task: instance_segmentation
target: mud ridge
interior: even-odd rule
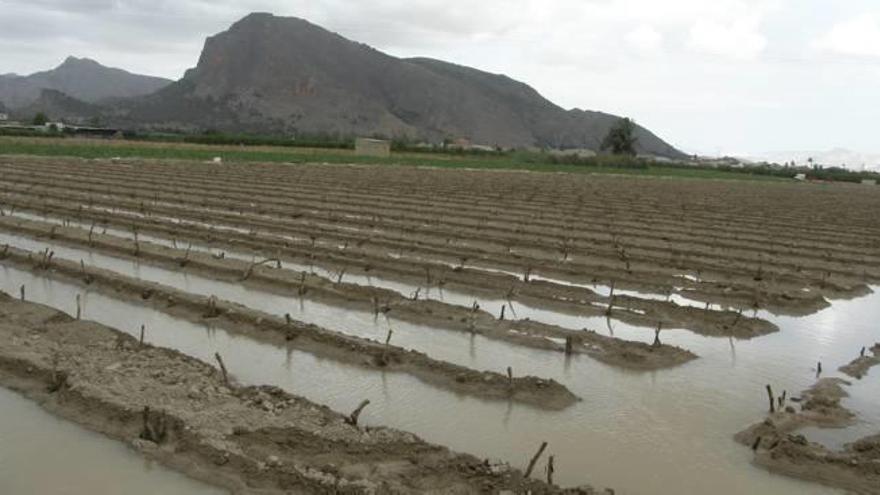
[[[360,427],[354,419],[271,386],[242,387],[228,381],[212,366],[172,350],[141,344],[127,334],[87,321],[78,321],[45,306],[19,302],[0,292],[0,383],[38,402],[49,411],[126,443],[147,456],[193,477],[238,493],[421,493],[438,490],[447,493],[497,493],[503,490],[538,493],[598,493],[589,487],[564,490],[538,481],[523,479],[521,472],[427,443],[412,434],[383,427]]]
[[[184,270],[211,278],[238,283],[296,298],[324,301],[337,306],[393,315],[396,319],[435,327],[480,334],[488,338],[540,349],[566,352],[566,345],[549,340],[553,338],[572,341],[568,352],[586,354],[606,364],[634,369],[647,370],[672,367],[697,358],[693,353],[680,348],[659,343],[653,346],[599,335],[594,332],[572,330],[533,321],[499,319],[482,309],[462,307],[432,300],[412,300],[390,290],[331,281],[315,275],[251,264],[235,259],[219,259],[203,253],[191,253],[145,242],[138,243],[135,257],[131,241],[103,234],[89,235],[79,229],[54,226],[21,220],[13,224],[0,220],[0,224],[8,229],[36,236],[47,236],[55,242],[66,241],[82,248],[100,249],[128,259],[149,260],[169,269]],[[735,315],[729,315],[731,334],[752,336],[771,332],[775,327],[761,320],[739,318]],[[658,320],[620,308],[615,310],[614,317],[636,325],[651,326]],[[682,314],[703,315],[702,311],[682,307]],[[710,332],[716,327],[695,325],[704,332]],[[579,305],[557,304],[573,309]],[[726,335],[728,332],[716,332],[712,335]],[[705,322],[695,318],[696,324]],[[600,315],[598,307],[593,313]]]
[[[228,330],[251,335],[277,344],[282,343],[307,352],[315,352],[317,348],[321,355],[376,370],[397,371],[409,373],[427,383],[461,393],[491,400],[509,400],[544,409],[561,410],[581,400],[556,380],[527,376],[515,376],[511,379],[499,373],[488,371],[479,371],[431,358],[423,353],[331,331],[317,326],[277,317],[230,302],[191,294],[159,284],[133,279],[108,270],[87,266],[64,260],[53,260],[48,268],[44,267],[38,254],[14,248],[0,250],[0,258],[3,262],[36,272],[54,276],[61,276],[114,296],[149,304],[165,312],[197,322],[209,321],[221,324]],[[245,332],[249,326],[253,332]]]
[[[808,441],[803,435],[795,434],[796,430],[808,426],[818,426],[828,428],[846,427],[855,421],[855,415],[840,404],[841,399],[848,395],[844,388],[849,382],[834,378],[826,378],[820,380],[799,397],[800,409],[778,398],[778,411],[771,414],[762,422],[751,426],[735,436],[736,441],[754,450],[754,463],[773,472],[848,490],[860,494],[880,494],[880,434],[867,437],[845,446],[842,451],[834,451],[820,444]]]

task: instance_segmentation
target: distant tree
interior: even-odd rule
[[[635,135],[635,122],[629,118],[621,118],[611,127],[601,144],[601,151],[609,151],[613,154],[618,155],[636,155],[635,146],[637,142],[637,138]]]
[[[48,118],[45,113],[41,112],[38,112],[34,117],[32,121],[32,124],[36,126],[41,126],[46,125],[47,121],[48,123]]]

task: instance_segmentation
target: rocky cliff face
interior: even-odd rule
[[[439,141],[446,138],[466,138],[478,144],[518,147],[539,146],[596,148],[617,117],[603,113],[563,109],[546,100],[536,90],[511,78],[431,59],[398,59],[297,18],[283,18],[265,14],[251,14],[221,33],[207,39],[197,66],[180,80],[151,95],[122,104],[114,114],[121,123],[184,128],[211,128],[230,132],[323,133],[346,135],[378,135]],[[680,156],[679,152],[642,127],[638,129],[640,151],[665,156]]]

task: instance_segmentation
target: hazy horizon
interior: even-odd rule
[[[872,130],[880,80],[880,7],[866,0],[855,0],[839,6],[818,0],[721,0],[710,3],[693,0],[668,1],[661,4],[644,0],[473,2],[421,0],[404,4],[379,0],[366,5],[344,0],[321,2],[254,0],[240,2],[187,0],[146,4],[124,0],[0,0],[4,15],[0,20],[1,73],[27,74],[53,68],[70,55],[95,59],[100,63],[134,72],[177,79],[197,62],[205,38],[223,30],[251,11],[262,11],[300,17],[398,57],[428,56],[503,74],[530,84],[548,99],[566,108],[578,107],[629,116],[684,151],[700,154],[750,156],[793,151],[851,149],[871,158],[880,150]]]

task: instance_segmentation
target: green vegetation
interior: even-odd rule
[[[729,166],[702,167],[686,163],[659,163],[627,155],[600,155],[593,158],[534,151],[509,151],[421,150],[417,152],[397,151],[389,158],[356,156],[351,150],[343,148],[309,148],[266,145],[264,140],[259,147],[246,146],[239,142],[234,145],[197,144],[184,141],[162,142],[63,138],[60,134],[38,137],[0,137],[0,155],[7,154],[46,156],[65,156],[91,159],[120,157],[125,158],[168,159],[208,161],[218,156],[227,162],[258,162],[403,165],[456,168],[506,169],[550,172],[599,173],[722,179],[790,179],[799,173],[806,173],[812,179],[858,182],[864,178],[880,178],[878,174],[852,172],[840,169],[826,169],[799,167],[752,166],[744,168]]]
[[[621,118],[611,127],[601,144],[601,151],[610,152],[615,155],[626,155],[635,156],[637,153],[635,147],[637,140],[635,133],[636,128],[634,122],[628,118]]]
[[[45,113],[40,112],[36,114],[32,120],[32,125],[39,126],[47,125],[45,124],[48,122],[48,118]]]
[[[177,134],[173,133],[161,134],[147,134],[125,133],[126,139],[137,141],[152,142],[164,142],[215,145],[240,146],[267,146],[276,147],[299,148],[348,149],[354,149],[354,139],[341,137],[335,135],[323,134],[303,135],[295,139],[287,137],[241,134],[226,134],[213,131],[209,131],[202,134]]]

